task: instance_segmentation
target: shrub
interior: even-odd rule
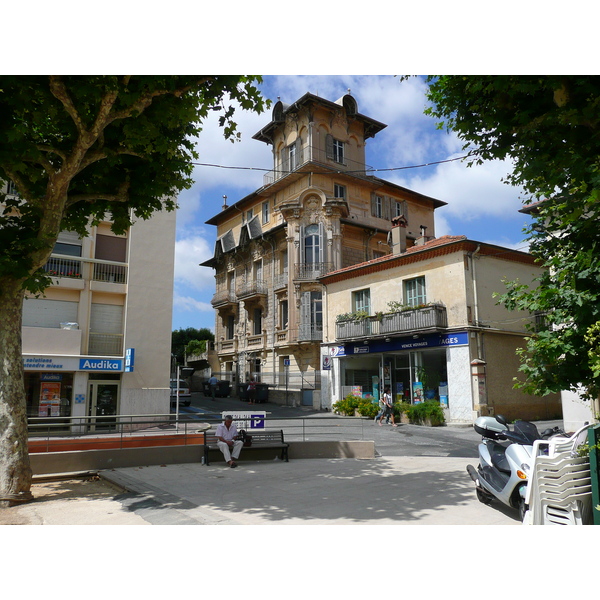
[[[445,423],[445,416],[442,408],[439,402],[435,401],[426,401],[418,404],[411,405],[407,408],[406,413],[411,423],[421,424],[428,420],[429,420],[432,425],[440,425]]]
[[[396,418],[400,418],[402,414],[407,414],[409,409],[412,405],[410,403],[404,402],[398,402],[394,404],[393,408],[394,412],[394,417]]]
[[[362,399],[357,409],[360,415],[368,418],[372,419],[376,416],[379,411],[379,407],[378,403],[374,403],[370,398],[365,398],[367,399]]]
[[[332,408],[334,412],[338,414],[342,414],[348,416],[354,416],[355,412],[358,408],[363,399],[356,396],[350,395],[344,398],[333,404]]]

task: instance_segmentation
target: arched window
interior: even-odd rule
[[[304,264],[309,265],[313,265],[322,262],[322,246],[320,226],[317,224],[312,224],[305,227],[304,232]]]

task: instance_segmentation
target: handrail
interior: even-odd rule
[[[188,437],[197,432],[201,423],[217,424],[222,422],[222,412],[215,413],[193,413],[138,415],[120,415],[53,417],[33,417],[29,419],[29,440],[38,443],[46,440],[46,451],[50,451],[50,440],[65,439],[77,439],[82,440],[92,438],[100,445],[104,442],[114,444],[115,439],[119,439],[121,448],[127,439],[139,439],[145,436],[182,436],[184,446],[198,441]],[[265,429],[283,429],[286,439],[290,441],[341,440],[364,439],[364,425],[366,418],[348,417],[337,415],[318,415],[311,417],[278,417],[266,411]],[[251,432],[254,426],[250,423],[246,428]],[[263,417],[255,417],[254,421],[261,422]],[[95,428],[108,426],[109,430]]]

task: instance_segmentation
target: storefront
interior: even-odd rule
[[[326,348],[323,362],[324,376],[330,383],[332,403],[349,394],[371,397],[377,401],[383,389],[389,386],[395,401],[414,403],[430,400],[437,400],[446,408],[458,414],[470,415],[471,407],[470,372],[470,360],[467,331],[458,333],[420,335],[407,338],[369,340]]]
[[[65,424],[69,417],[85,416],[89,417],[117,415],[119,411],[121,380],[123,370],[123,358],[114,358],[38,356],[27,355],[23,357],[24,365],[24,375],[28,417],[46,418],[51,417],[65,417]]]

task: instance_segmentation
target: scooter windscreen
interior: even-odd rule
[[[540,439],[540,436],[536,426],[532,423],[526,421],[518,420],[514,424],[513,432],[521,437],[531,445],[532,445],[534,441]]]

